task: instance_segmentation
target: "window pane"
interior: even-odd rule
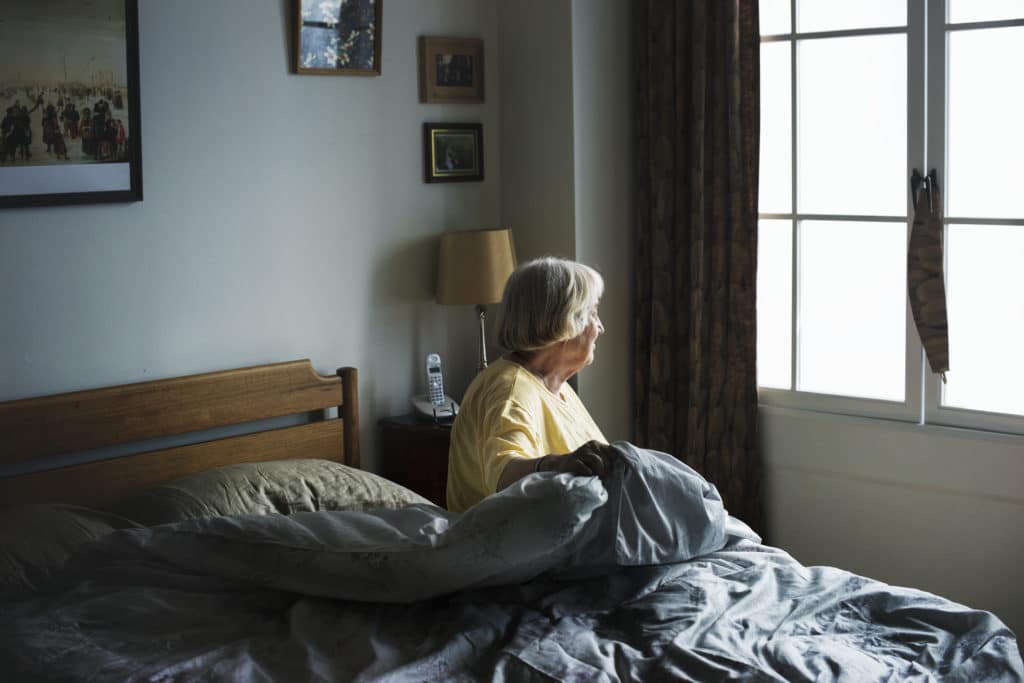
[[[1024,18],[1024,0],[949,0],[949,23],[956,23]]]
[[[906,47],[904,34],[801,41],[798,46],[799,113],[798,122],[799,163],[798,168],[798,203],[800,212],[854,215],[906,215]]]
[[[949,34],[948,136],[948,216],[1024,218],[1024,194],[1021,190],[1021,182],[1024,177],[1024,126],[1020,125],[1024,108],[1024,90],[1019,77],[1024,70],[1024,26],[994,29],[957,31]]]
[[[947,303],[950,347],[950,365],[942,405],[994,412],[1024,415],[1024,366],[1018,361],[1024,345],[1024,262],[1024,226],[1007,226],[950,225],[948,230],[947,251]]]
[[[757,357],[759,386],[791,390],[792,262],[791,220],[761,220],[758,226],[757,317]]]
[[[826,222],[808,221],[801,224],[800,233],[798,345],[798,389],[812,392],[900,401],[904,399],[905,375],[906,296],[906,225],[898,223]]]
[[[799,0],[797,6],[798,32],[811,32],[835,30],[900,26],[906,25],[906,2],[892,0]]]
[[[759,193],[759,211],[772,213],[790,213],[792,209],[791,89],[791,55],[789,42],[762,43],[761,50],[761,115]]]
[[[790,33],[791,29],[790,10],[790,0],[760,0],[758,7],[760,30],[761,35],[774,35],[786,33]]]

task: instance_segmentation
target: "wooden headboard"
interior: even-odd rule
[[[313,369],[307,359],[4,402],[0,402],[0,465],[39,461],[52,456],[118,446],[267,419],[337,407],[337,416],[300,424],[144,452],[137,451],[109,459],[0,478],[0,504],[59,501],[87,505],[110,503],[142,490],[190,474],[228,464],[300,458],[324,458],[359,467],[359,432],[357,370],[350,367],[339,368],[335,376],[322,376]]]

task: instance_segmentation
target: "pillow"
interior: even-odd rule
[[[0,598],[17,598],[39,590],[62,568],[67,558],[82,544],[105,536],[117,529],[141,526],[134,522],[114,514],[77,506],[53,504],[34,504],[8,507],[0,511]]]
[[[417,494],[380,476],[331,461],[309,459],[272,461],[231,465],[191,475],[146,491],[117,507],[118,512],[145,525],[156,525],[193,519],[228,515],[306,512],[324,510],[363,510],[377,508],[395,509],[413,504],[430,502]]]

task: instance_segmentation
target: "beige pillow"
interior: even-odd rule
[[[197,518],[243,514],[289,514],[295,512],[325,510],[360,510],[376,508],[397,508],[430,501],[407,489],[377,475],[330,461],[329,460],[287,460],[231,465],[191,475],[146,491],[118,507],[117,511],[127,517],[147,525],[163,524]]]
[[[114,514],[77,506],[54,504],[35,504],[9,507],[0,510],[0,595],[4,598],[16,598],[40,589],[62,568],[67,558],[82,544],[102,537],[118,529],[140,526],[132,521]]]

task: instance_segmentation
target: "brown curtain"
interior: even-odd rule
[[[634,3],[637,59],[637,228],[635,360],[636,436],[639,445],[671,453],[698,471],[718,487],[729,510],[764,535],[762,463],[759,451],[756,370],[756,281],[759,109],[759,32],[756,0],[638,0]]]

